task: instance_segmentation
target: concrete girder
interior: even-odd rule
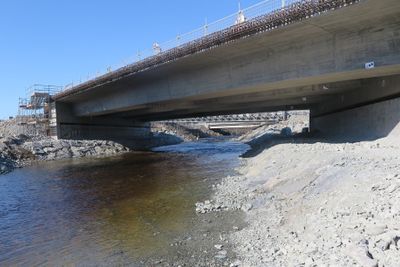
[[[389,0],[376,1],[366,0],[359,4],[323,14],[276,30],[260,34],[178,60],[110,83],[91,91],[60,100],[73,103],[76,116],[97,116],[132,110],[137,106],[175,100],[183,102],[188,99],[197,100],[226,97],[254,93],[259,93],[290,88],[307,86],[391,75],[400,73],[400,2]],[[376,68],[369,70],[364,70],[364,63],[374,60]]]

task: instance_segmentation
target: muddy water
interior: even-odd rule
[[[200,265],[218,265],[234,258],[234,254],[228,249],[228,258],[218,262],[214,258],[213,244],[224,242],[224,235],[242,223],[241,215],[229,213],[200,216],[194,213],[194,203],[210,198],[211,185],[223,177],[233,172],[233,168],[238,164],[238,156],[247,148],[242,144],[210,140],[157,149],[157,152],[139,153],[132,153],[108,159],[93,159],[61,161],[34,165],[0,177],[0,265],[34,266],[38,265],[55,266],[65,265],[70,266],[108,266],[112,265],[149,266],[158,265],[173,266],[185,263],[191,266]]]

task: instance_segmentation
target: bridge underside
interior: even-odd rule
[[[311,109],[315,123],[311,125],[322,130],[328,127],[321,121],[333,114],[341,114],[347,110],[355,110],[364,106],[400,97],[400,2],[396,0],[364,0],[357,4],[326,13],[266,32],[261,33],[167,63],[103,83],[91,88],[57,99],[56,104],[62,107],[62,111],[57,111],[59,137],[77,138],[81,136],[86,138],[107,137],[104,130],[81,130],[87,134],[79,133],[79,127],[115,127],[115,140],[130,135],[136,131],[143,136],[147,134],[145,122],[149,121],[201,116],[299,109]],[[375,68],[364,69],[367,62],[374,62]],[[123,134],[116,127],[122,127],[127,131]],[[76,134],[70,134],[72,125]]]

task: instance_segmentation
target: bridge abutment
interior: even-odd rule
[[[325,136],[341,138],[349,141],[368,140],[372,140],[389,136],[392,137],[400,137],[400,75],[369,79],[362,82],[361,88],[342,94],[332,97],[329,101],[320,104],[311,110],[311,115],[310,122],[312,130],[320,132]]]
[[[54,138],[72,140],[108,140],[117,142],[133,149],[146,149],[152,146],[154,142],[149,123],[109,116],[93,117],[79,117],[74,115],[73,106],[66,103],[58,102],[54,102],[52,106],[51,119],[51,134]]]
[[[350,141],[368,140],[372,140],[389,136],[392,137],[400,137],[400,98],[393,99],[348,110],[317,117],[311,117],[311,129],[320,132],[325,136],[332,137],[336,137]]]

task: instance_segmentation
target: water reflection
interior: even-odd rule
[[[208,141],[201,143],[193,143],[157,149],[165,153],[133,153],[109,159],[89,159],[77,161],[63,161],[39,164],[0,177],[0,265],[66,265],[70,264],[89,265],[122,265],[138,263],[142,259],[177,253],[169,244],[184,232],[191,231],[195,225],[194,203],[206,197],[210,192],[209,187],[211,182],[228,174],[237,163],[237,157],[246,148],[240,144]]]

